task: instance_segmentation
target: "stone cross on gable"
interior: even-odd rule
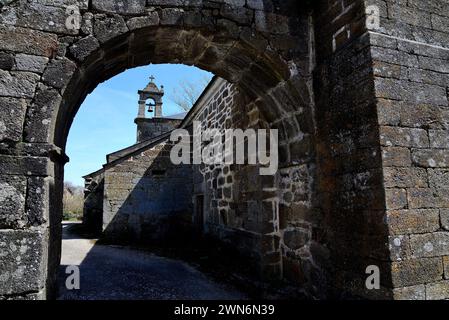
[[[151,82],[154,82],[155,78],[152,74],[149,78]]]

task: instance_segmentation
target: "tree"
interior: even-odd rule
[[[173,89],[170,98],[175,104],[185,111],[189,111],[194,105],[206,86],[208,85],[211,80],[210,76],[205,75],[197,81],[186,80],[186,79],[180,81],[177,87]]]
[[[84,201],[84,192],[83,187],[73,185],[71,182],[64,182],[63,205],[63,209],[64,219],[69,220],[79,220],[82,218]]]

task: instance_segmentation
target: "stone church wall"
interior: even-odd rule
[[[191,201],[192,175],[190,166],[176,166],[171,163],[170,158],[171,143],[167,140],[161,140],[148,148],[106,165],[104,174],[103,231],[105,239],[109,241],[138,241],[153,242],[164,241],[181,236],[191,222],[191,214],[192,210]]]
[[[311,145],[314,129],[313,119],[306,117],[312,113],[302,109],[296,113],[276,120],[270,123],[261,115],[257,106],[236,87],[224,81],[216,90],[194,119],[202,122],[202,129],[243,129],[248,128],[261,129],[277,128],[281,143],[279,147],[280,159],[278,172],[273,176],[260,176],[259,167],[254,165],[194,165],[194,199],[200,199],[204,209],[195,207],[195,219],[203,221],[205,233],[218,239],[237,251],[252,264],[264,279],[285,279],[301,285],[307,285],[313,275],[319,274],[317,265],[311,262],[311,251],[319,257],[326,255],[319,242],[312,237],[319,222],[319,212],[314,208],[312,188],[314,181],[314,153]],[[308,97],[308,87],[304,85],[302,94]],[[197,217],[202,212],[203,217]]]
[[[161,118],[136,118],[135,121],[137,125],[137,142],[143,142],[143,141],[155,138],[178,127],[182,120],[175,119]]]
[[[233,249],[248,261],[252,261],[253,267],[261,268],[263,253],[262,245],[271,246],[273,240],[263,233],[273,231],[273,225],[263,226],[260,218],[263,214],[262,203],[262,194],[256,190],[261,184],[262,179],[259,175],[257,166],[243,165],[202,165],[194,165],[194,200],[195,204],[194,219],[197,223],[201,223],[205,234],[219,240]],[[246,108],[243,97],[235,86],[224,81],[219,81],[219,84],[212,89],[212,93],[194,119],[201,122],[201,129],[203,134],[207,129],[218,129],[221,133],[225,129],[234,129],[243,128],[239,122],[244,118],[248,118],[247,114],[241,111],[240,106]],[[203,204],[203,208],[197,207]]]

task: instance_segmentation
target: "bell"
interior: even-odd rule
[[[148,112],[151,112],[149,113],[153,112],[153,110],[154,104],[149,103],[147,104],[148,108]]]

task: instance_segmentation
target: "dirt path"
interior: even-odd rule
[[[85,239],[77,235],[73,231],[74,224],[63,223],[64,234],[63,238],[60,277],[60,293],[59,298],[64,300],[71,299],[89,300],[94,299],[210,299],[246,299],[245,295],[223,284],[218,283],[184,262],[157,256],[150,253],[125,247],[105,245],[98,245],[94,239]],[[67,265],[75,265],[80,267],[80,290],[67,290],[65,286],[66,276],[65,271]]]

